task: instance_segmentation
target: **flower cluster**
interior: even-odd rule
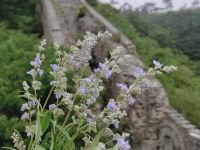
[[[100,77],[108,79],[111,78],[112,74],[115,73],[120,73],[120,68],[118,64],[120,64],[126,62],[126,60],[130,58],[130,55],[127,55],[121,56],[123,49],[123,47],[119,46],[121,47],[118,47],[112,51],[110,52],[111,58],[109,60],[106,58],[104,63],[99,63],[99,67],[94,70],[95,73],[100,75]]]
[[[44,61],[45,57],[43,53],[44,49],[45,51],[46,40],[42,40],[40,44],[40,46],[38,46],[38,51],[34,60],[30,62],[30,64],[33,68],[29,71],[28,70],[27,74],[31,75],[32,79],[33,79],[31,87],[25,80],[23,83],[24,94],[23,97],[27,98],[27,102],[23,104],[22,105],[20,110],[23,112],[24,112],[21,117],[22,120],[28,120],[30,125],[26,126],[26,131],[25,131],[29,137],[34,133],[35,127],[36,126],[32,125],[32,118],[36,111],[35,109],[36,105],[40,105],[38,100],[35,99],[37,91],[40,90],[41,86],[41,82],[36,78],[42,76],[44,72],[43,69],[41,69],[42,62]],[[34,94],[31,94],[31,88],[33,88],[34,92]]]
[[[25,147],[24,143],[20,138],[19,134],[17,132],[13,132],[12,136],[10,137],[13,139],[14,147],[18,149],[16,150],[25,150],[26,149],[26,145]]]
[[[88,105],[93,104],[95,102],[96,102],[97,97],[99,96],[101,91],[103,90],[102,81],[101,79],[94,75],[90,75],[89,77],[81,79],[80,82],[80,86],[79,91],[81,95],[85,96],[87,106]]]
[[[23,112],[24,112],[22,116],[21,117],[22,120],[29,120],[31,124],[31,118],[32,116],[35,112],[34,108],[36,105],[36,101],[35,101],[28,99],[28,102],[23,104],[22,105],[20,110]],[[31,97],[31,95],[29,91],[30,87],[26,81],[24,81],[23,84],[23,88],[25,92],[24,95],[24,97]]]
[[[34,78],[35,80],[36,76],[40,75],[38,76],[42,76],[44,72],[41,68],[40,70],[40,67],[45,58],[44,54],[41,53],[45,50],[44,46],[46,45],[46,40],[45,40],[41,41],[40,47],[39,45],[38,47],[38,54],[37,52],[36,56],[33,61],[30,62],[31,66],[33,66],[33,68],[29,71],[26,73],[32,76],[32,78]]]
[[[45,40],[41,41],[40,47],[39,45],[38,47],[38,51],[36,55],[36,56],[33,61],[30,62],[31,66],[33,66],[33,67],[29,72],[28,70],[27,74],[31,75],[33,79],[32,86],[34,90],[35,91],[39,90],[41,87],[41,82],[37,80],[36,79],[37,76],[41,76],[40,77],[43,75],[44,71],[40,68],[45,58],[44,54],[42,53],[45,49],[44,47],[46,44],[46,40]]]
[[[164,66],[155,60],[153,62],[155,67],[145,72],[142,68],[136,67],[133,71],[133,77],[135,80],[132,85],[129,86],[124,83],[117,83],[116,86],[119,90],[119,96],[115,99],[110,99],[105,106],[96,102],[103,88],[103,80],[111,78],[114,73],[120,73],[120,69],[119,64],[125,63],[130,57],[129,55],[123,55],[123,47],[118,47],[109,53],[111,57],[103,62],[100,62],[98,67],[89,73],[91,75],[83,76],[84,71],[88,65],[89,60],[92,58],[91,53],[92,50],[98,42],[107,39],[112,36],[108,31],[103,33],[99,32],[97,35],[87,32],[82,41],[79,40],[76,45],[71,47],[69,52],[62,51],[59,45],[55,43],[53,45],[55,50],[56,60],[56,64],[50,64],[51,70],[50,74],[52,75],[53,79],[50,83],[51,89],[48,95],[45,99],[40,98],[37,91],[40,90],[41,84],[37,77],[41,77],[44,71],[40,68],[45,57],[43,53],[46,42],[45,40],[42,41],[35,58],[30,63],[33,68],[28,72],[32,77],[33,81],[31,87],[25,80],[23,83],[24,93],[23,97],[27,99],[26,103],[22,104],[21,109],[23,113],[21,120],[27,120],[29,124],[25,129],[28,139],[28,143],[27,147],[30,149],[70,149],[68,150],[81,149],[87,150],[89,149],[104,150],[108,149],[119,150],[130,150],[131,148],[127,139],[129,134],[124,132],[120,134],[112,130],[112,127],[118,128],[120,125],[120,120],[126,116],[126,106],[133,106],[136,100],[134,96],[137,94],[141,94],[143,88],[148,87],[148,81],[150,77],[163,72],[171,72],[177,69],[175,66]],[[24,150],[25,148],[23,140],[19,140],[19,136],[15,131],[12,136],[15,147],[19,150]],[[74,91],[69,91],[67,81],[69,80],[66,75],[69,71],[73,72]],[[76,145],[76,140],[81,137],[84,143],[81,145]],[[54,95],[56,101],[50,103],[49,100],[52,95]],[[107,137],[108,141],[102,140],[102,137]]]

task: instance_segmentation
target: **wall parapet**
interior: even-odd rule
[[[41,14],[40,14],[43,26],[44,36],[45,39],[48,39],[48,42],[55,42],[55,41],[59,44],[63,44],[64,42],[64,36],[63,36],[59,20],[58,19],[55,8],[50,0],[41,0],[40,11]]]

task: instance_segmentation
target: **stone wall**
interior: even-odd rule
[[[82,0],[42,0],[40,8],[44,31],[44,37],[50,42],[54,41],[65,45],[72,44],[82,35],[87,31],[95,32],[108,30],[113,34],[115,38],[103,45],[98,45],[92,53],[97,63],[101,61],[106,57],[108,52],[101,50],[112,49],[118,45],[122,45],[124,48],[124,53],[121,55],[129,54],[132,56],[128,63],[120,65],[122,72],[120,75],[114,75],[110,81],[105,82],[106,86],[107,86],[111,97],[115,97],[117,93],[114,85],[119,82],[123,82],[130,85],[134,80],[132,72],[137,65],[146,68],[137,53],[134,44],[119,31],[110,23],[108,21]],[[200,150],[200,131],[183,118],[183,116],[176,111],[169,105],[167,96],[161,84],[155,79],[151,80],[152,87],[149,89],[144,91],[142,95],[137,97],[137,103],[132,107],[128,109],[127,127],[126,128],[131,134],[132,149],[145,150]],[[80,8],[83,4],[87,5],[88,13],[83,17],[79,18],[78,15]]]
[[[49,40],[48,41],[48,42],[52,42],[55,41],[59,44],[63,44],[64,42],[64,36],[63,36],[59,20],[58,21],[57,15],[55,9],[50,0],[43,0],[41,1],[40,10],[40,15],[43,27],[44,34],[44,38]]]

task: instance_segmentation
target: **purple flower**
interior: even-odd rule
[[[161,63],[155,60],[153,60],[153,64],[154,64],[156,69],[161,69],[162,65]]]
[[[74,65],[76,69],[80,67],[80,63],[79,62],[75,62]]]
[[[32,69],[26,73],[30,75],[32,76],[35,77],[37,76],[37,71],[36,73],[35,69]]]
[[[99,63],[99,67],[102,68],[106,67],[106,65],[102,63]]]
[[[129,91],[128,87],[127,86],[127,85],[119,83],[115,85],[126,93],[130,92]]]
[[[117,138],[117,143],[119,146],[120,150],[130,150],[131,146],[130,148],[129,142],[124,139],[125,138],[119,137],[121,138]]]
[[[21,120],[24,120],[29,118],[29,113],[25,112],[21,117]]]
[[[50,104],[49,106],[49,110],[51,110],[57,107],[56,106],[55,104]]]
[[[110,69],[109,70],[109,66],[108,68],[105,64],[102,63],[99,63],[99,67],[93,71],[97,74],[101,72],[101,70],[102,70],[106,71],[103,73],[105,73],[105,77],[108,79],[111,77],[112,73]]]
[[[87,117],[86,120],[89,124],[90,123],[94,120],[90,117]]]
[[[134,105],[136,100],[132,97],[131,96],[128,100],[128,104],[132,106],[133,105]]]
[[[113,100],[110,100],[107,106],[107,108],[111,111],[117,111],[115,110],[119,109],[117,105],[116,106],[116,102],[112,99]]]
[[[38,73],[40,77],[43,75],[44,71],[41,69],[40,70],[39,68]]]
[[[28,103],[23,103],[25,104],[22,104],[20,111],[21,110],[22,111],[26,111],[24,110],[29,109]]]
[[[86,117],[86,121],[89,123],[93,122],[93,118],[91,114],[87,113]]]
[[[54,93],[57,100],[61,98],[62,95],[60,90],[56,89],[55,91],[54,89]],[[56,82],[56,81],[55,80],[55,82]]]
[[[100,71],[100,68],[96,68],[98,69],[94,69],[94,71],[96,74],[100,73],[101,69]]]
[[[74,56],[72,55],[69,56],[71,62],[72,61],[74,60]]]
[[[32,133],[28,131],[24,131],[27,133],[27,137],[29,137],[33,134]]]
[[[133,75],[137,78],[141,77],[145,75],[145,73],[143,69],[139,67],[136,67],[133,73]]]
[[[40,78],[43,74],[43,70],[40,70],[39,74],[40,76]]]
[[[41,60],[37,57],[35,57],[33,62],[32,60],[30,63],[32,66],[37,66],[41,65]]]
[[[112,74],[110,69],[107,67],[106,67],[105,71],[105,75],[108,80],[110,78]]]
[[[81,94],[87,94],[87,92],[86,88],[85,88],[81,86],[80,89],[79,89]]]
[[[31,108],[32,107],[36,106],[36,102],[34,101],[29,101],[28,104]]]
[[[115,122],[113,125],[116,127],[114,128],[119,128],[119,122]]]
[[[50,66],[52,67],[53,71],[57,71],[61,68],[59,66],[55,64],[51,64]]]
[[[92,81],[92,77],[87,77],[89,78],[84,78],[83,80],[88,83],[91,83]]]
[[[61,96],[60,92],[55,91],[54,93],[56,98],[56,99],[60,99],[61,97]]]

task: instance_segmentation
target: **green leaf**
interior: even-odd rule
[[[71,140],[71,138],[67,131],[64,130],[64,128],[58,125],[56,125],[57,128],[60,132],[61,133],[68,139],[66,140]]]
[[[37,144],[41,141],[41,137],[43,133],[42,133],[40,120],[40,116],[38,115],[36,122],[36,129],[35,142]]]
[[[53,150],[54,146],[54,135],[52,130],[51,133],[51,145],[50,150]]]
[[[35,102],[39,102],[38,101],[35,97],[24,95],[20,95],[21,97],[31,100]]]
[[[58,125],[56,125],[56,126],[60,132],[61,133],[66,137],[66,142],[62,149],[63,150],[74,150],[75,148],[75,147],[74,143],[72,139],[68,133],[68,132],[64,130],[64,128]]]
[[[62,150],[74,150],[75,148],[74,143],[72,141],[68,141],[64,146]]]
[[[36,145],[34,149],[35,150],[47,150],[45,148],[39,145]]]
[[[94,138],[93,142],[96,146],[98,144],[100,139],[103,135],[104,133],[105,135],[105,129],[102,129]]]
[[[105,129],[102,129],[94,138],[92,144],[85,148],[88,150],[94,150],[97,146],[99,142],[101,137],[105,134]]]
[[[66,141],[65,138],[64,139],[62,135],[61,137],[57,137],[58,141],[55,145],[54,148],[57,150],[61,150],[63,146],[66,142],[64,141]]]
[[[40,118],[41,126],[41,130],[43,134],[47,129],[48,129],[51,117],[51,113],[50,112],[46,112],[48,113],[44,113],[46,114]]]
[[[50,133],[48,132],[45,137],[41,144],[42,146],[48,148],[49,150],[50,146],[49,145]]]

